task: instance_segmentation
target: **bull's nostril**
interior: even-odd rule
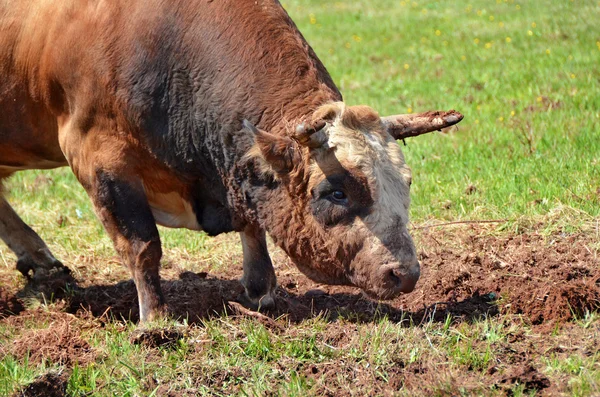
[[[391,271],[393,276],[400,280],[402,279],[402,274],[399,269],[392,269],[392,271]]]
[[[397,289],[401,287],[403,278],[401,273],[396,269],[389,269],[387,273],[387,279],[390,287],[394,289]]]
[[[418,279],[418,273],[414,275],[414,272],[408,272],[404,271],[399,268],[394,268],[388,270],[388,276],[391,284],[393,283],[394,287],[401,292],[407,293],[413,291],[415,287],[416,283]]]

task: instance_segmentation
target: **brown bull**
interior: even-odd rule
[[[324,283],[355,285],[377,298],[391,298],[413,289],[420,273],[415,248],[407,230],[410,171],[395,140],[451,125],[463,118],[455,112],[381,118],[369,107],[347,107],[328,73],[278,2],[271,0],[89,0],[33,1],[5,0],[0,3],[0,181],[18,170],[70,166],[94,203],[98,216],[129,267],[138,291],[141,321],[150,320],[165,309],[159,279],[161,247],[156,224],[202,230],[211,235],[232,231],[240,232],[244,254],[242,283],[245,288],[245,303],[254,307],[272,305],[276,279],[265,241],[266,231],[308,277]],[[36,233],[24,223],[0,195],[0,236],[17,255],[17,267],[25,276],[42,269],[62,267]]]

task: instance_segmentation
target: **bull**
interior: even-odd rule
[[[19,170],[69,166],[92,200],[96,213],[130,271],[137,289],[141,322],[163,315],[167,307],[160,284],[161,243],[156,225],[201,230],[212,236],[233,231],[239,232],[243,249],[243,303],[254,308],[273,306],[276,277],[267,248],[267,232],[306,276],[321,283],[358,286],[375,299],[390,299],[413,290],[420,273],[415,247],[407,229],[411,172],[396,140],[453,125],[463,117],[454,111],[382,117],[368,106],[346,106],[330,75],[279,3],[274,0],[114,0],[63,0],[59,2],[7,0],[0,2],[0,182]],[[39,236],[25,224],[0,194],[0,237],[17,256],[17,269],[26,276],[62,266]]]

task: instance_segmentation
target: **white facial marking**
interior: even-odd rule
[[[399,219],[404,226],[408,224],[408,209],[410,201],[408,180],[410,175],[410,169],[405,163],[403,155],[396,141],[390,136],[382,131],[374,131],[354,130],[343,126],[339,115],[328,130],[329,140],[329,147],[335,148],[335,155],[340,163],[360,170],[368,179],[374,201],[372,213],[361,221],[375,234],[380,235],[392,226],[397,225]]]

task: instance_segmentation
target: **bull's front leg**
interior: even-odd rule
[[[145,322],[162,317],[166,311],[165,300],[161,289],[159,271],[162,253],[159,233],[145,191],[140,172],[148,166],[148,162],[140,159],[143,154],[133,136],[94,126],[84,132],[78,128],[86,118],[73,117],[59,129],[59,144],[74,173],[92,200],[98,217],[112,240],[116,250],[129,268],[136,287],[138,296],[140,321]]]
[[[244,305],[255,310],[274,308],[275,304],[274,295],[274,291],[276,287],[276,277],[267,247],[265,232],[257,226],[249,225],[240,233],[243,250],[243,275],[241,282],[245,289],[245,293],[238,298]]]
[[[95,205],[97,213],[105,228],[113,240],[115,248],[129,267],[137,289],[139,304],[140,322],[150,321],[165,314],[165,302],[160,283],[159,269],[162,252],[160,239],[156,224],[145,194],[141,181],[136,179],[128,179],[103,171],[97,171],[88,191]]]

